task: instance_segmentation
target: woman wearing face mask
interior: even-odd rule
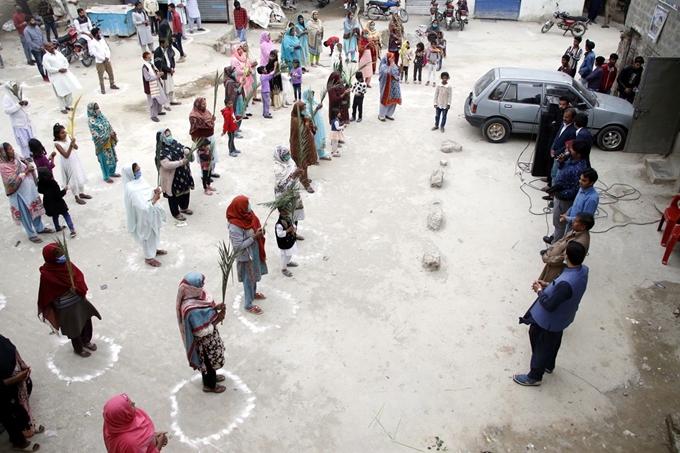
[[[192,155],[190,160],[187,156],[189,149],[184,146],[173,138],[170,129],[166,128],[158,131],[156,136],[157,146],[160,146],[160,183],[164,198],[168,198],[168,203],[172,216],[179,221],[185,221],[186,217],[182,214],[192,215],[193,211],[189,209],[190,197],[191,190],[194,190],[194,182],[190,169],[189,162],[194,160]]]
[[[243,136],[239,134],[244,111],[243,86],[236,79],[236,70],[231,66],[224,67],[223,84],[225,88],[225,104],[230,101],[234,107],[234,112],[239,128],[235,134],[235,138],[243,138]]]
[[[143,57],[144,63],[142,67],[142,76],[144,89],[150,110],[150,117],[152,121],[159,122],[158,115],[166,115],[163,111],[163,106],[167,101],[164,89],[161,83],[162,72],[156,70],[153,64],[153,55],[149,52],[144,52]]]
[[[161,196],[161,189],[151,187],[142,177],[142,170],[137,163],[126,165],[123,169],[123,176],[125,184],[125,192],[124,197],[128,231],[142,247],[146,263],[154,268],[162,265],[154,258],[158,255],[166,255],[167,251],[158,249],[161,224],[166,221],[166,214],[163,208],[158,202]]]
[[[383,45],[381,35],[381,33],[377,30],[375,21],[370,21],[368,25],[369,37],[373,42],[375,46],[378,60],[381,56],[381,53]]]
[[[371,77],[375,74],[375,67],[377,59],[377,55],[374,42],[370,38],[369,29],[364,29],[358,45],[360,59],[359,60],[359,69],[362,73],[366,84],[370,88]]]
[[[275,198],[277,199],[292,185],[296,182],[303,173],[302,169],[298,168],[291,156],[290,149],[284,146],[278,146],[275,150],[273,157],[274,158],[275,192]],[[292,217],[296,224],[297,222],[305,219],[305,212],[301,197],[298,196],[298,203]],[[296,235],[298,240],[305,240],[301,236]]]
[[[226,212],[231,243],[234,249],[240,250],[237,263],[237,270],[238,280],[244,284],[244,307],[248,312],[259,315],[263,313],[259,306],[252,304],[255,299],[262,300],[267,298],[262,294],[257,292],[257,282],[261,281],[261,276],[268,273],[266,258],[264,233],[259,219],[254,213],[247,197],[240,195],[233,199]]]
[[[96,351],[98,346],[91,342],[93,331],[91,317],[95,316],[101,320],[101,316],[97,310],[86,298],[88,288],[81,270],[71,262],[69,270],[64,252],[57,243],[52,243],[45,246],[42,252],[45,263],[40,269],[40,284],[38,298],[38,314],[41,320],[48,323],[54,331],[60,331],[70,339],[75,353],[83,357],[88,357],[92,354],[84,349]],[[71,281],[70,271],[72,275],[73,281]]]

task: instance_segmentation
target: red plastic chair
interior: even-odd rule
[[[672,252],[674,247],[680,238],[680,224],[676,224],[672,229],[672,232],[668,241],[664,255],[662,259],[662,264],[666,265],[669,257]],[[670,230],[671,228],[666,227],[666,230]]]
[[[662,236],[661,243],[662,247],[666,247],[668,241],[676,225],[680,219],[680,194],[678,194],[672,200],[668,208],[665,209],[658,225],[657,231],[660,231],[665,220],[666,223],[666,227]]]

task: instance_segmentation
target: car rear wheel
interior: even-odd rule
[[[501,118],[493,118],[486,121],[482,127],[483,134],[487,141],[494,143],[503,143],[509,138],[510,132],[510,126],[508,122]]]
[[[624,129],[619,126],[610,125],[612,126],[607,126],[600,131],[597,136],[597,141],[598,147],[604,151],[617,151],[623,148],[626,138],[626,133]]]

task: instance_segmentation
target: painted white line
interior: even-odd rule
[[[280,329],[282,325],[276,324],[269,324],[253,320],[256,318],[260,319],[262,315],[258,316],[245,312],[243,305],[244,292],[240,292],[234,299],[232,306],[233,312],[237,319],[254,333],[261,333],[273,329]],[[280,301],[287,302],[291,307],[291,312],[290,319],[295,318],[299,309],[299,305],[296,300],[291,294],[275,289],[269,289],[266,291],[270,294],[266,300],[274,300],[278,308]],[[283,318],[276,318],[280,320]],[[271,295],[273,292],[274,296]]]
[[[0,294],[0,310],[2,310],[6,305],[6,297],[2,294]]]
[[[306,225],[304,220],[299,223],[299,228],[301,236],[305,237],[306,241],[304,242],[304,246],[302,244],[298,244],[298,250],[299,252],[301,247],[307,246],[307,243],[317,250],[322,250],[322,252],[311,254],[301,254],[293,256],[293,260],[316,260],[321,259],[324,255],[323,251],[329,247],[331,243],[329,236],[318,230],[304,226]],[[311,242],[307,241],[308,237],[308,232],[313,234],[308,238],[311,238]]]
[[[47,367],[60,379],[66,381],[68,386],[73,382],[86,382],[94,379],[102,375],[112,367],[118,360],[122,347],[109,338],[104,336],[94,335],[93,340],[98,340],[98,350],[92,353],[91,357],[86,359],[80,358],[77,360],[94,362],[97,359],[108,354],[104,366],[98,370],[91,370],[90,374],[75,376],[69,375],[55,364],[55,359],[56,351],[52,352],[47,355]],[[65,337],[57,337],[57,348],[71,344],[70,340]],[[109,352],[102,349],[103,344],[108,345]],[[72,356],[77,357],[70,350],[69,352]]]
[[[252,393],[251,389],[236,375],[226,370],[218,371],[218,373],[233,381],[233,385],[237,388],[239,392],[245,395],[249,395],[245,401],[245,408],[240,412],[238,416],[228,423],[225,428],[215,433],[202,437],[189,437],[184,433],[179,425],[179,407],[177,399],[177,394],[187,383],[194,382],[201,380],[201,375],[197,374],[190,379],[183,380],[172,389],[170,398],[172,410],[171,412],[172,422],[171,429],[181,442],[189,445],[194,448],[198,449],[200,445],[209,445],[211,441],[215,441],[228,435],[248,418],[255,407],[255,402],[256,398]],[[219,417],[219,414],[212,414],[211,417]]]

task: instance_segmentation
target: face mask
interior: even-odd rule
[[[433,24],[433,28],[438,28],[438,25],[437,24]]]
[[[368,34],[364,34],[363,36],[364,38],[368,38]]]
[[[139,171],[135,172],[134,175],[135,179],[140,179],[142,175],[142,173],[140,169]]]
[[[232,72],[231,76],[235,78],[236,76],[236,72],[234,72],[236,71]]]
[[[174,141],[174,140],[171,134],[170,136],[166,136],[166,140],[171,143]]]
[[[283,160],[286,162],[290,161],[291,157],[290,155],[287,155],[283,157]]]
[[[151,63],[151,61],[153,60],[149,59],[144,61],[148,62],[146,63]]]
[[[62,256],[56,259],[56,262],[61,264],[64,263],[65,263],[66,259],[65,255],[62,255]]]
[[[370,26],[370,30],[375,30],[375,26]]]
[[[250,203],[248,205],[247,211],[249,214],[252,210]]]

